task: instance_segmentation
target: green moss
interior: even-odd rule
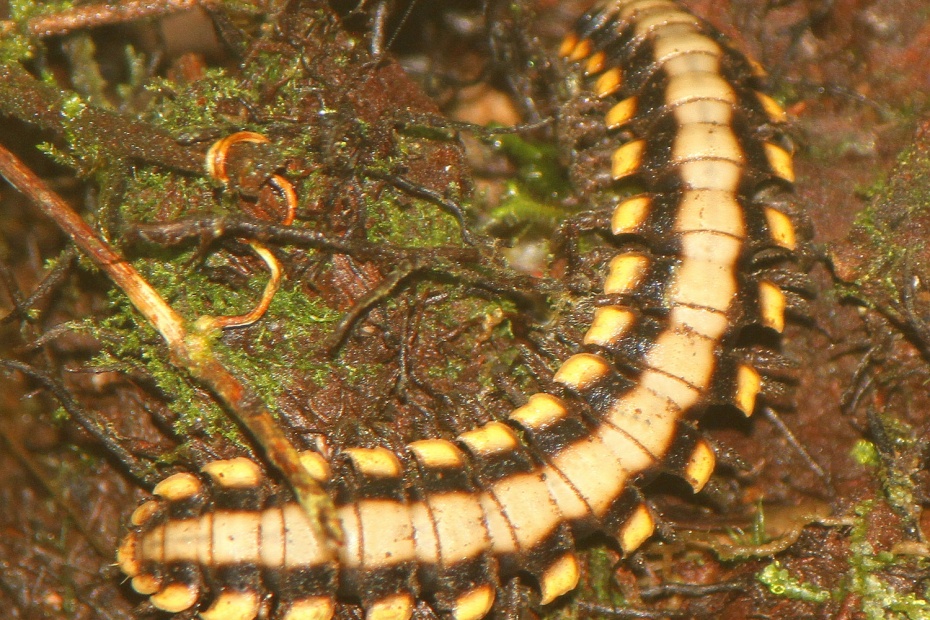
[[[43,142],[36,146],[37,150],[43,153],[55,162],[63,166],[79,169],[81,161],[69,153],[48,142]]]
[[[210,128],[227,125],[227,120],[220,114],[221,104],[238,97],[249,98],[249,94],[243,91],[238,79],[227,74],[223,69],[209,68],[201,79],[181,86],[167,79],[159,79],[152,82],[146,89],[159,96],[146,115],[149,122],[159,125],[167,131],[178,134],[197,134]]]
[[[873,546],[868,540],[869,528],[868,519],[876,504],[874,500],[862,502],[855,507],[856,520],[850,534],[851,545],[850,568],[847,589],[862,598],[861,609],[868,620],[930,620],[930,602],[911,593],[901,593],[878,573],[896,567],[903,568],[909,563],[914,562],[918,565],[914,571],[926,574],[930,567],[930,561],[926,558],[915,558],[899,556],[888,552],[876,553]]]
[[[615,577],[616,563],[613,557],[603,548],[595,548],[588,553],[588,572],[589,578],[587,584],[593,591],[599,601],[606,601],[617,607],[629,606],[629,603],[616,586]]]
[[[384,243],[409,247],[432,248],[460,244],[461,235],[459,227],[454,217],[442,211],[436,206],[421,200],[414,200],[386,192],[379,200],[368,199],[366,207],[369,218],[368,240],[374,243]]]
[[[558,150],[552,145],[529,140],[513,134],[504,134],[493,139],[490,143],[495,151],[507,157],[515,167],[517,173],[506,183],[506,188],[497,205],[490,212],[490,219],[486,226],[493,229],[506,228],[523,228],[525,232],[551,230],[571,213],[563,207],[565,197],[570,194],[571,186],[564,168],[560,163]]]
[[[504,134],[495,138],[491,144],[495,150],[507,156],[516,166],[515,182],[519,184],[525,192],[528,192],[542,200],[557,202],[571,191],[571,187],[564,168],[560,163],[558,149],[552,144],[529,140],[515,134]]]
[[[51,0],[38,2],[34,0],[9,0],[8,4],[8,8],[11,21],[22,22],[37,17],[56,14],[69,9],[73,8],[75,4],[73,0]]]
[[[851,455],[856,462],[863,466],[878,467],[881,463],[879,454],[874,444],[864,439],[860,439],[856,443],[851,451]]]
[[[71,0],[53,0],[38,2],[34,0],[11,0],[6,4],[9,17],[9,23],[15,27],[8,31],[0,30],[0,63],[5,64],[24,61],[32,58],[35,52],[36,38],[27,31],[27,23],[30,19],[59,13],[72,7],[76,4]]]
[[[31,59],[35,52],[33,41],[32,37],[15,32],[5,32],[0,37],[0,64],[11,64]]]
[[[818,586],[805,583],[790,575],[789,571],[781,567],[780,562],[774,561],[756,575],[757,580],[768,587],[770,592],[777,596],[812,603],[823,603],[829,601],[831,596],[829,591]]]
[[[525,186],[515,181],[511,181],[506,184],[506,188],[497,206],[490,213],[490,221],[487,227],[523,227],[527,229],[537,228],[547,230],[554,229],[569,213],[558,204],[543,201],[536,198],[534,193],[526,190]]]

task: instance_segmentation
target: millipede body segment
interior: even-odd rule
[[[313,451],[302,455],[309,471],[332,493],[346,541],[334,557],[288,494],[270,483],[256,464],[243,458],[209,463],[200,474],[180,473],[165,479],[131,517],[132,529],[118,551],[120,567],[155,607],[172,613],[195,609],[205,620],[249,620],[261,614],[282,620],[326,620],[332,616],[337,596],[360,601],[370,620],[405,620],[420,598],[459,620],[479,620],[491,610],[499,583],[521,571],[535,576],[543,605],[574,588],[580,576],[573,541],[594,531],[608,534],[625,553],[635,549],[654,532],[654,520],[635,487],[657,471],[675,472],[699,491],[714,470],[714,451],[689,421],[709,405],[731,404],[749,416],[771,382],[745,337],[745,329],[780,332],[793,298],[789,268],[798,244],[788,195],[793,179],[790,150],[779,130],[786,113],[759,89],[762,71],[726,45],[719,34],[671,0],[613,0],[596,5],[563,42],[561,54],[583,71],[592,93],[606,105],[605,129],[617,142],[609,165],[618,187],[636,188],[618,198],[610,225],[617,253],[604,265],[604,285],[580,350],[557,369],[551,392],[532,395],[504,421],[487,423],[452,440],[430,439],[413,442],[399,455],[382,448],[341,450],[329,461]]]

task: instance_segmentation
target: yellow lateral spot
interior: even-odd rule
[[[388,596],[374,603],[371,607],[366,610],[366,620],[407,620],[412,616],[413,608],[413,602],[412,598],[409,594],[401,593]]]
[[[785,324],[784,312],[785,314],[786,300],[784,294],[779,287],[768,281],[764,281],[759,284],[759,300],[762,317],[762,324],[767,327],[771,328],[780,333],[783,331]]]
[[[601,357],[594,354],[583,353],[573,355],[566,360],[555,374],[553,380],[566,386],[578,389],[583,389],[606,375],[610,369],[608,363]]]
[[[400,462],[393,453],[385,448],[378,447],[373,449],[357,448],[349,448],[344,451],[352,461],[354,466],[361,474],[369,477],[386,478],[397,478],[402,476],[403,468]]]
[[[773,174],[791,183],[795,182],[795,177],[792,164],[792,155],[786,150],[772,143],[765,143],[764,147],[767,158]]]
[[[291,603],[280,620],[330,620],[334,613],[334,601],[329,597],[309,597],[304,599],[296,600]]]
[[[562,41],[558,52],[561,57],[569,57],[573,52],[579,41],[577,34],[571,33],[565,37]]]
[[[652,200],[650,196],[646,195],[639,195],[624,201],[615,208],[612,218],[611,225],[612,233],[616,235],[635,233],[643,224],[650,212]]]
[[[567,553],[546,569],[540,578],[541,604],[546,605],[559,596],[568,592],[576,587],[580,576],[580,571],[577,560],[573,553]]]
[[[150,597],[150,602],[158,609],[171,613],[178,613],[187,609],[194,605],[197,601],[199,594],[196,586],[180,583],[175,583],[167,586],[160,591]]]
[[[642,156],[645,149],[645,140],[640,139],[625,144],[614,151],[612,158],[611,172],[613,180],[618,180],[637,172],[642,162]]]
[[[159,509],[160,507],[159,503],[154,501],[147,501],[135,509],[135,510],[130,517],[130,523],[134,526],[140,526],[147,522]]]
[[[519,444],[515,435],[509,427],[500,422],[490,422],[472,431],[464,432],[457,438],[466,445],[476,454],[487,455],[503,452],[511,451],[517,448]]]
[[[412,442],[407,447],[424,466],[432,468],[458,468],[464,465],[462,454],[456,446],[449,441],[437,439],[430,439]]]
[[[562,419],[567,415],[567,411],[561,400],[554,396],[543,393],[532,394],[526,404],[514,410],[509,417],[527,429],[539,429],[544,428]]]
[[[585,59],[591,54],[593,47],[593,42],[589,39],[583,39],[576,44],[568,58],[572,61],[579,61]]]
[[[700,491],[708,481],[714,470],[715,464],[715,456],[713,450],[709,444],[703,440],[699,440],[695,446],[685,467],[683,473],[683,477],[692,487],[695,493]]]
[[[622,86],[622,70],[619,68],[611,68],[597,78],[595,83],[594,90],[597,96],[601,98],[608,96],[616,92]]]
[[[588,60],[585,67],[585,74],[590,75],[601,72],[604,68],[606,61],[606,53],[603,51],[598,51],[591,56]]]
[[[626,293],[639,284],[649,264],[648,258],[641,254],[632,253],[619,255],[611,260],[609,267],[609,272],[604,284],[604,293],[609,295]]]
[[[256,487],[261,483],[263,476],[261,469],[256,463],[247,458],[241,457],[233,459],[213,461],[203,466],[202,471],[210,476],[215,483],[225,488],[243,489]]]
[[[605,122],[608,128],[613,129],[620,127],[631,121],[636,113],[637,107],[637,97],[630,97],[621,101],[612,107],[605,116]]]
[[[145,574],[134,577],[131,582],[133,589],[138,593],[144,595],[150,595],[158,592],[162,583],[151,574]]]
[[[764,67],[758,61],[753,58],[747,57],[747,60],[750,66],[752,74],[755,78],[763,79],[767,78],[768,74]]]
[[[783,123],[787,122],[787,113],[771,96],[759,91],[755,92],[757,98],[770,121],[774,123]]]
[[[493,605],[495,598],[495,589],[491,586],[486,584],[475,588],[458,597],[455,601],[452,616],[455,620],[479,620],[487,615]]]
[[[593,344],[603,346],[609,346],[626,333],[635,321],[634,313],[622,306],[604,306],[596,309],[592,323],[584,337],[583,344]]]
[[[780,246],[792,250],[796,249],[796,236],[793,224],[787,215],[777,210],[767,206],[764,211],[770,234],[774,242]]]
[[[761,389],[761,375],[751,366],[743,364],[738,367],[736,375],[736,387],[735,404],[744,414],[747,417],[751,416],[754,411],[757,397]]]
[[[331,476],[331,470],[329,464],[323,455],[311,450],[307,450],[299,453],[299,459],[303,467],[314,480],[318,482],[325,482],[329,480]]]
[[[136,558],[137,548],[137,534],[131,533],[121,542],[116,555],[117,563],[123,573],[130,577],[134,577],[140,573],[141,568],[139,563]]]
[[[240,592],[228,591],[220,594],[207,610],[200,612],[200,619],[205,620],[253,620],[258,614],[260,601],[258,595],[253,592]]]
[[[168,477],[157,484],[152,493],[169,501],[176,501],[188,499],[200,493],[202,489],[202,484],[199,478],[193,474],[187,472],[183,472]]]
[[[627,555],[641,546],[643,542],[651,536],[655,528],[655,523],[653,518],[645,505],[640,504],[623,525],[620,532],[619,541],[623,554]]]

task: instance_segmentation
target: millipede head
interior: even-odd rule
[[[141,567],[137,557],[138,535],[134,532],[130,532],[123,540],[118,548],[116,556],[117,563],[123,573],[130,577],[134,577],[141,573]]]

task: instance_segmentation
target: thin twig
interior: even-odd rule
[[[26,300],[14,299],[15,304],[13,309],[6,315],[0,318],[0,325],[10,323],[21,317],[26,318],[28,312],[40,303],[49,295],[54,292],[65,279],[69,273],[77,254],[73,247],[68,246],[62,253],[54,267],[43,279],[39,285]],[[13,288],[9,292],[12,298],[16,292]]]
[[[102,425],[76,400],[72,396],[60,380],[48,373],[32,366],[13,360],[0,359],[0,367],[11,369],[19,372],[42,385],[59,403],[68,413],[70,417],[98,441],[117,459],[122,463],[139,482],[150,488],[156,483],[150,477],[138,464],[136,457],[132,454],[118,441],[111,437],[106,428]]]
[[[197,7],[200,3],[196,0],[129,0],[116,3],[83,5],[47,15],[42,15],[29,19],[26,26],[31,34],[38,37],[56,36],[66,34],[75,30],[120,23],[158,16]],[[11,22],[3,22],[4,29]]]
[[[135,307],[156,329],[166,341],[174,363],[207,386],[265,450],[270,462],[281,471],[292,487],[299,502],[322,540],[341,542],[342,535],[331,499],[301,465],[297,450],[288,440],[261,400],[223,366],[213,354],[208,333],[188,332],[183,320],[135,269],[112,248],[60,197],[8,150],[0,145],[0,173],[62,229],[85,255],[97,264],[127,296]]]

